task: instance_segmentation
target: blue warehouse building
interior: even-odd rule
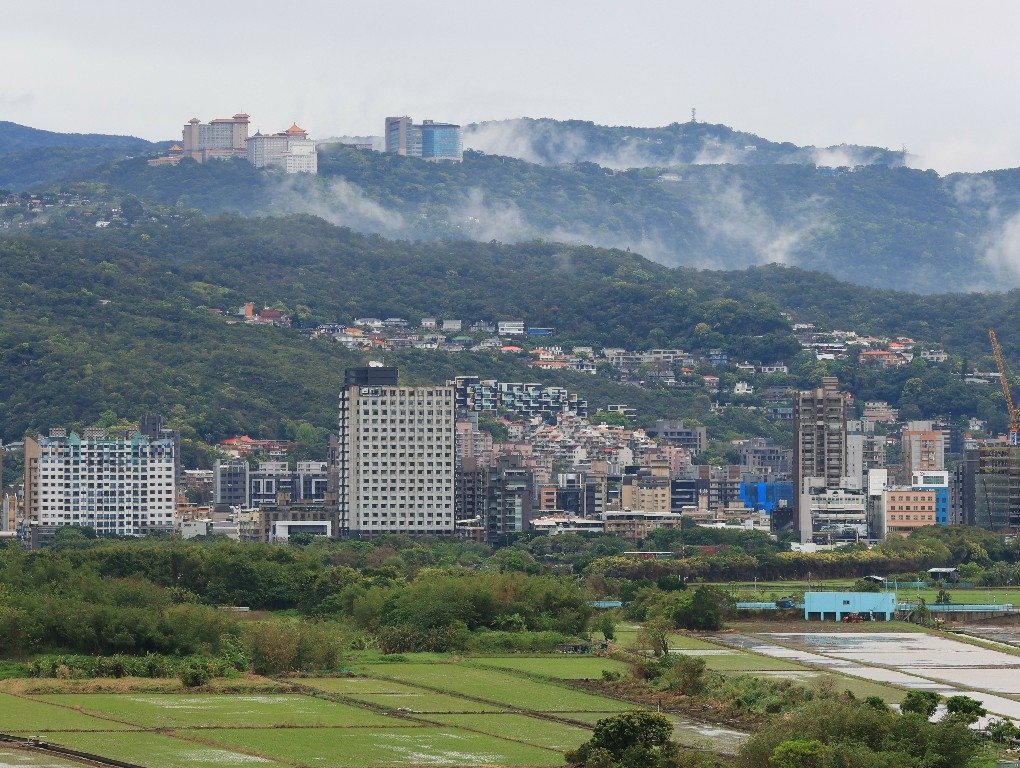
[[[843,617],[850,614],[857,614],[865,619],[879,621],[889,621],[894,618],[897,605],[895,592],[805,592],[804,615],[805,620],[828,621],[842,621]]]

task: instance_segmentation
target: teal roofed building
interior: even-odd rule
[[[841,622],[844,617],[853,614],[866,620],[881,621],[889,621],[894,618],[897,604],[895,592],[805,592],[804,616],[805,620]]]

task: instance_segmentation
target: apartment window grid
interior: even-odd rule
[[[349,524],[353,529],[369,532],[402,531],[414,533],[452,532],[454,499],[454,410],[452,388],[356,387],[341,397],[341,432],[345,434],[350,459],[341,458],[341,492],[346,492],[350,498]]]
[[[76,442],[72,440],[43,438],[41,442],[35,493],[37,518],[42,525],[90,525],[100,532],[127,535],[144,533],[151,527],[170,528],[173,522],[174,496],[174,465],[172,443],[153,444],[137,440]]]

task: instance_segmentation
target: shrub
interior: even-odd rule
[[[198,687],[207,683],[211,678],[209,671],[204,665],[197,664],[193,664],[182,670],[180,677],[182,683],[185,687],[190,688]]]

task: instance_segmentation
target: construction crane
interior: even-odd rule
[[[989,329],[988,333],[997,366],[1003,393],[1010,421],[1009,434],[1009,444],[1014,446],[1018,445],[1020,433],[1020,411],[1014,405],[1001,348],[994,329]]]

